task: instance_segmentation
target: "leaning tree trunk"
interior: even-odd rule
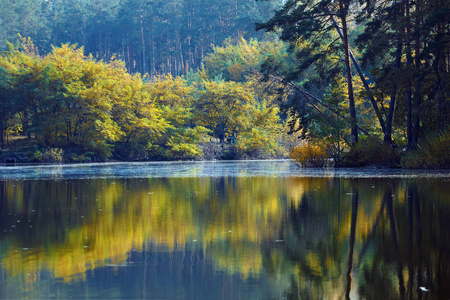
[[[366,79],[364,74],[361,69],[349,45],[349,54],[352,62],[358,74],[359,78],[360,78],[367,93],[367,97],[370,101],[377,117],[381,128],[383,133],[385,132],[385,124],[384,120],[383,115],[380,111],[377,103],[375,99],[372,94],[369,84]],[[330,18],[334,25],[342,41],[344,42],[344,36],[342,32],[341,28],[338,23],[334,17],[334,15],[328,7],[326,7],[327,13],[329,14]]]

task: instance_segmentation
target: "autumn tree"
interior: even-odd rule
[[[152,140],[149,146],[149,155],[155,159],[190,159],[199,157],[203,154],[199,144],[206,136],[208,131],[205,127],[195,123],[196,112],[194,106],[194,94],[197,92],[195,86],[188,85],[186,80],[180,77],[174,78],[169,75],[154,78],[148,85],[148,91],[152,100],[159,109],[166,122],[163,133],[156,139]]]
[[[247,115],[254,100],[254,97],[249,88],[243,84],[234,82],[224,82],[204,81],[202,90],[199,91],[198,99],[195,104],[199,124],[209,128],[219,139],[222,144],[225,142],[226,136],[234,132],[238,133],[244,128],[248,127],[249,116]]]
[[[55,47],[49,55],[42,57],[33,51],[32,43],[24,39],[23,50],[17,50],[11,45],[10,51],[2,56],[0,65],[8,71],[11,78],[11,87],[16,107],[20,108],[22,118],[27,120],[28,130],[33,131],[40,145],[50,147],[78,147],[84,151],[91,151],[104,158],[111,156],[115,143],[123,140],[128,141],[145,131],[147,138],[161,131],[165,123],[162,119],[159,111],[152,102],[141,77],[129,75],[122,63],[113,59],[107,63],[98,61],[83,54],[83,49],[67,45]]]

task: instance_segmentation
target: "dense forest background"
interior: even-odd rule
[[[284,157],[288,155],[303,166],[325,166],[332,160],[335,165],[350,166],[375,165],[413,167],[450,167],[450,1],[446,0],[389,0],[367,1],[345,0],[284,1],[224,0],[204,1],[92,0],[28,1],[0,2],[1,39],[0,74],[0,127],[2,148],[10,136],[25,136],[35,144],[31,158],[40,161],[59,159],[81,161],[114,158],[126,160],[170,159],[226,159]],[[222,149],[211,148],[216,140]],[[301,139],[293,139],[288,134],[296,134]]]
[[[16,41],[18,32],[24,37],[30,37],[41,54],[50,52],[52,44],[58,46],[65,43],[75,44],[79,47],[83,47],[86,54],[91,54],[98,59],[108,59],[113,55],[125,62],[127,70],[132,73],[138,72],[142,74],[147,73],[151,76],[170,73],[175,77],[199,68],[205,55],[212,51],[213,46],[222,44],[227,38],[241,36],[247,39],[256,36],[262,37],[262,32],[255,32],[255,23],[264,21],[270,17],[275,8],[279,7],[281,1],[265,2],[234,0],[80,0],[3,0],[0,4],[0,18],[1,22],[0,35],[0,50],[6,50],[5,40]]]

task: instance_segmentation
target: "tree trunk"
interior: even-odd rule
[[[144,32],[143,17],[142,6],[140,3],[140,25],[141,37],[142,55],[142,74],[144,75],[146,72],[146,56],[145,39]]]
[[[421,74],[421,62],[419,54],[421,50],[420,34],[420,25],[422,21],[420,17],[421,6],[416,2],[415,12],[416,10],[415,27],[416,36],[415,39],[415,68],[417,76],[414,89],[414,106],[413,115],[414,119],[412,131],[412,135],[411,144],[407,146],[411,150],[416,149],[418,145],[418,141],[420,126],[420,119],[419,108],[422,96],[422,87],[423,75],[419,76],[417,75]]]
[[[397,79],[401,64],[401,59],[403,48],[403,28],[400,28],[398,34],[397,47],[396,52],[396,56],[394,64],[394,68],[392,81],[391,94],[391,99],[389,105],[389,110],[386,122],[386,129],[384,135],[384,143],[387,145],[392,145],[392,136],[393,120],[395,111],[397,91],[398,87],[398,79]],[[404,15],[402,7],[401,15]]]
[[[438,48],[436,58],[437,70],[438,86],[438,90],[436,94],[437,98],[438,112],[438,130],[443,132],[448,125],[447,117],[448,113],[446,109],[445,103],[448,99],[446,89],[448,82],[446,82],[446,78],[448,75],[448,69],[447,65],[448,59],[448,53],[445,49],[449,49],[443,46],[444,44]],[[438,34],[443,37],[448,36],[449,33],[447,29],[448,25],[445,21],[440,21],[437,26],[437,30]],[[440,4],[444,6],[444,0]],[[439,42],[443,44],[443,41]]]
[[[358,63],[353,54],[352,50],[350,48],[350,44],[349,47],[349,54],[352,62],[362,82],[365,89],[368,94],[368,96],[367,96],[371,103],[375,113],[379,121],[379,123],[384,134],[385,130],[385,123],[383,117],[383,116],[380,111],[377,103],[372,95],[372,93],[369,85]],[[333,14],[327,6],[327,12],[330,16],[331,20],[333,23],[342,41],[344,42],[344,36],[339,25],[335,19]]]
[[[412,126],[412,76],[411,72],[414,71],[412,67],[413,63],[411,47],[411,32],[410,9],[410,0],[404,0],[405,11],[406,31],[405,41],[406,43],[406,64],[408,77],[407,80],[407,132],[408,148],[411,148],[412,144],[413,129]]]
[[[351,143],[355,145],[358,141],[358,134],[356,112],[354,99],[352,78],[350,62],[349,44],[348,39],[347,21],[346,19],[347,13],[347,9],[344,5],[343,0],[340,0],[339,3],[340,16],[342,25],[343,38],[345,57],[346,75],[347,79],[348,93],[349,106],[351,123]]]
[[[421,100],[421,94],[422,86],[421,82],[422,76],[417,79],[415,87],[415,92],[414,99],[415,97],[414,110],[414,120],[412,132],[411,144],[409,145],[409,149],[416,149],[418,145],[418,141],[420,126],[420,119],[419,108]]]
[[[4,145],[4,125],[2,121],[0,121],[0,140],[1,146],[3,149]]]

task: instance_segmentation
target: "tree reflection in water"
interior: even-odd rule
[[[1,230],[0,245],[1,287],[0,298],[22,297],[43,298],[43,286],[58,290],[59,295],[70,295],[70,289],[85,282],[89,284],[92,293],[129,298],[150,298],[157,290],[162,294],[176,291],[179,298],[196,299],[220,292],[223,298],[242,296],[261,299],[284,298],[291,299],[353,298],[382,299],[449,299],[450,265],[450,201],[446,192],[446,179],[378,179],[240,177],[200,178],[118,179],[1,181],[0,186]],[[182,288],[172,288],[179,281],[192,283]],[[115,283],[113,287],[105,285],[106,278]],[[204,294],[199,291],[209,289],[212,294]],[[78,290],[78,296],[87,296]]]

